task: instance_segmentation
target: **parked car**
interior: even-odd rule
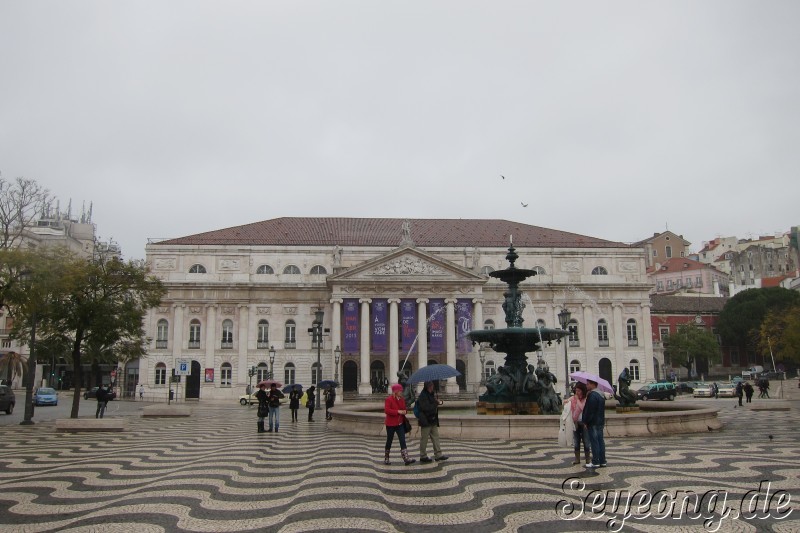
[[[693,397],[697,398],[706,397],[714,397],[713,385],[710,383],[697,383],[693,391]]]
[[[0,410],[5,411],[6,414],[12,414],[13,410],[15,406],[15,395],[13,391],[9,386],[5,385],[0,385]]]
[[[240,405],[244,406],[249,404],[251,405],[256,404],[258,403],[258,399],[256,398],[255,394],[251,394],[249,395],[244,395],[239,398],[239,401]]]
[[[736,397],[736,384],[732,383],[718,383],[718,397]]]
[[[649,383],[640,388],[637,392],[637,397],[642,400],[657,399],[661,400],[663,399],[667,399],[671,401],[675,399],[677,393],[674,384],[670,382],[659,382],[657,383]]]
[[[97,392],[99,388],[100,387],[93,387],[89,390],[85,391],[83,396],[85,398],[83,399],[96,398]],[[112,391],[110,399],[112,400],[116,398],[116,393]]]
[[[777,380],[785,380],[785,372],[779,372],[767,371],[762,373],[758,377],[758,379]]]
[[[691,382],[679,382],[675,384],[675,389],[678,394],[689,394],[693,393],[695,383]]]
[[[52,388],[46,387],[42,387],[37,389],[33,396],[33,403],[35,406],[46,405],[58,405],[58,394],[56,390]]]

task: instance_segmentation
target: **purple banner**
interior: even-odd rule
[[[344,299],[343,306],[344,310],[343,317],[343,352],[348,353],[356,353],[360,351],[359,332],[359,304],[358,299]]]
[[[444,337],[446,318],[446,307],[443,299],[431,299],[429,306],[429,321],[430,335],[428,349],[430,354],[441,354],[445,353],[445,335]]]
[[[386,299],[373,299],[371,311],[372,347],[372,352],[382,353],[386,353],[388,345],[387,338],[387,309],[388,305]]]
[[[472,344],[467,335],[472,329],[472,303],[471,299],[458,299],[456,304],[457,348],[457,353],[463,354],[471,352],[472,348]]]
[[[401,305],[400,316],[402,347],[403,355],[407,354],[413,344],[415,349],[414,353],[416,353],[416,347],[414,344],[417,334],[416,319],[416,301],[412,299],[401,299]]]

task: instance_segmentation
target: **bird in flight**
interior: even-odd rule
[[[501,177],[504,181],[505,177],[502,175],[501,176]]]
[[[528,204],[521,202],[522,207],[527,207],[528,205]]]

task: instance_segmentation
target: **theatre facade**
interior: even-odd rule
[[[534,363],[541,356],[561,381],[567,369],[592,371],[614,382],[624,366],[629,368],[635,383],[656,379],[661,364],[653,359],[649,295],[644,249],[620,243],[504,220],[448,219],[317,218],[299,217],[276,219],[147,244],[147,260],[153,273],[162,279],[168,291],[160,306],[151,310],[144,323],[149,341],[148,356],[129,364],[126,373],[156,396],[167,393],[171,380],[178,398],[235,399],[249,386],[272,375],[277,381],[309,386],[323,379],[339,379],[344,390],[370,394],[377,383],[396,382],[398,371],[409,373],[430,363],[447,363],[463,374],[440,385],[449,392],[478,393],[482,372],[488,377],[503,363],[502,355],[486,349],[484,364],[466,335],[472,329],[506,327],[502,305],[505,285],[487,274],[509,266],[505,258],[511,239],[519,256],[516,267],[536,270],[538,274],[522,283],[525,327],[559,327],[557,315],[564,308],[571,313],[569,342],[544,346],[541,352],[527,354]],[[323,334],[320,342],[310,333],[321,310]]]

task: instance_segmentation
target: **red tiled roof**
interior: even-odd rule
[[[793,277],[786,275],[780,275],[782,276],[769,277],[765,277],[761,279],[761,287],[763,288],[772,287],[776,287],[780,286],[781,282],[786,279]]]
[[[405,219],[385,218],[284,217],[157,242],[150,245],[261,245],[338,246],[398,246],[402,239],[402,225]],[[507,247],[512,234],[514,247],[579,247],[594,248],[629,247],[627,244],[499,219],[407,219],[411,228],[411,238],[416,246],[429,247]]]

